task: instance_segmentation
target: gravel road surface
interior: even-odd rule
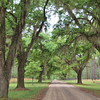
[[[46,94],[42,100],[100,100],[100,98],[94,97],[96,96],[90,95],[90,94],[80,90],[79,88],[75,87],[72,85],[67,84],[61,81],[55,80],[51,82],[53,83],[49,85],[49,88]]]

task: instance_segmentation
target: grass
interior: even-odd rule
[[[100,97],[100,80],[94,80],[96,81],[88,80],[83,80],[83,84],[75,84],[77,83],[76,80],[66,80],[68,81],[64,81],[75,86],[77,86],[82,88],[86,91],[91,93],[99,97]]]
[[[17,91],[13,90],[15,89],[17,84],[15,83],[17,82],[13,81],[10,83],[9,94],[8,93],[9,98],[11,98],[13,100],[17,99],[18,100],[18,99],[23,100],[28,99],[26,100],[30,100],[30,99],[35,97],[36,95],[40,93],[40,92],[43,88],[47,88],[48,87],[48,83],[51,81],[45,80],[47,81],[43,81],[43,83],[37,83],[37,80],[34,80],[34,82],[33,86],[31,80],[25,80],[25,87],[30,90],[24,91]],[[64,82],[66,82],[75,86],[80,87],[84,89],[85,89],[85,91],[89,92],[99,97],[100,97],[100,80],[96,80],[94,83],[92,80],[83,80],[83,84],[75,84],[77,83],[76,80],[67,80]]]
[[[47,88],[48,87],[48,83],[51,81],[43,81],[43,83],[37,83],[35,79],[33,86],[31,80],[27,80],[26,82],[25,80],[25,87],[30,90],[25,91],[27,90],[23,91],[17,91],[13,90],[15,89],[17,84],[15,83],[17,82],[11,82],[10,85],[8,97],[14,100],[15,99],[19,99],[23,100],[32,98],[37,94],[41,91],[40,90],[44,89],[42,88]]]

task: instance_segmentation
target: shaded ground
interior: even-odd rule
[[[10,82],[9,95],[9,99],[7,100],[40,100],[45,94],[48,88],[48,86],[51,82],[48,80],[42,82],[44,83],[37,83],[37,79],[36,81],[35,79],[32,86],[32,80],[30,79],[25,79],[25,87],[27,88],[16,88],[16,84],[17,86],[16,81],[17,81],[16,78],[14,80],[13,78]]]
[[[23,88],[15,88],[14,91],[29,91],[31,89]]]
[[[80,84],[76,84],[76,80],[68,80],[64,82],[68,82],[66,83],[73,85],[76,87],[80,88],[81,90],[91,94],[95,96],[100,98],[100,80],[93,80],[87,79],[89,80],[85,79],[87,80],[83,80],[83,84],[78,85]]]
[[[48,88],[44,88],[33,98],[27,99],[29,98],[25,99],[14,99],[16,98],[12,99],[10,98],[5,100],[40,100],[44,97],[47,92]],[[14,91],[28,91],[29,89],[24,88],[26,89],[17,88],[19,89],[14,89]],[[0,98],[0,100],[1,100],[1,99]]]
[[[49,88],[46,94],[42,100],[100,100],[100,98],[98,98],[90,94],[80,90],[79,88],[75,87],[72,85],[67,84],[61,81],[55,80],[54,80],[50,86],[49,84]]]
[[[41,90],[39,94],[38,94],[32,99],[30,100],[42,100],[43,98],[46,94],[48,90],[48,88],[45,88]]]
[[[83,91],[85,91],[86,92],[99,98],[99,100],[100,100],[100,91],[95,91],[83,88],[79,87],[77,88],[79,88]]]

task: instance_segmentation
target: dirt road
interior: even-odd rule
[[[55,80],[54,80],[51,85],[50,85],[48,90],[46,94],[42,100],[100,100],[100,98],[98,98],[89,94],[90,93],[85,93],[85,92],[80,90],[80,89],[73,86],[65,83],[61,81]]]

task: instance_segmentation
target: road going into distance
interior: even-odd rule
[[[46,94],[42,100],[100,100],[100,98],[98,98],[90,94],[80,90],[79,88],[75,87],[72,85],[67,84],[61,81],[55,80],[51,82],[53,83],[49,85],[49,88]]]

